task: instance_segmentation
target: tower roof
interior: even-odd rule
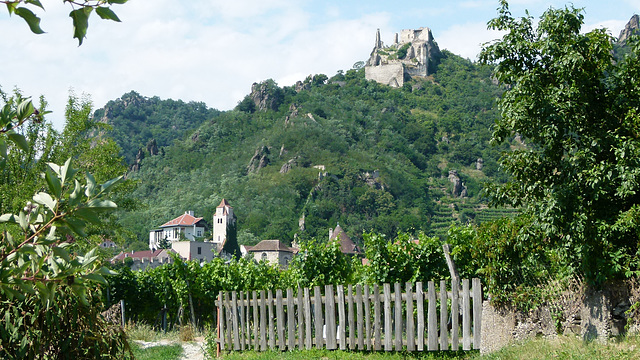
[[[334,230],[331,235],[330,240],[331,241],[338,239],[341,248],[341,252],[345,254],[358,254],[363,253],[354,242],[350,238],[342,228],[338,224]]]
[[[221,202],[217,207],[217,208],[226,207],[231,207],[227,200],[223,198]]]

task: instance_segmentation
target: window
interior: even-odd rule
[[[267,253],[265,252],[263,252],[261,256],[262,261],[263,260],[267,260]]]
[[[197,254],[200,255],[201,255],[201,247],[198,247],[197,250]]]
[[[202,236],[202,231],[200,230],[197,231],[197,235],[198,237]]]
[[[173,231],[173,237],[174,239],[178,239],[179,237],[180,229],[178,228],[174,228]]]

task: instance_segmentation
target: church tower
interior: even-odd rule
[[[235,217],[233,212],[233,208],[229,204],[226,199],[222,199],[221,203],[216,209],[216,211],[213,216],[213,236],[212,241],[222,247],[226,239],[227,231],[227,226],[230,225],[235,224]]]

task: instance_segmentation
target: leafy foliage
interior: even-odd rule
[[[86,223],[100,223],[99,213],[114,209],[117,205],[106,198],[111,188],[122,179],[116,178],[99,185],[88,172],[82,180],[77,175],[79,171],[71,167],[71,158],[61,166],[50,162],[43,176],[45,184],[19,212],[3,214],[0,218],[1,233],[0,244],[0,316],[3,320],[0,329],[1,346],[3,357],[14,358],[33,357],[37,354],[44,358],[57,357],[61,350],[65,354],[73,354],[78,358],[90,358],[100,353],[112,358],[121,358],[127,345],[122,333],[116,329],[111,329],[99,318],[98,308],[89,305],[89,300],[94,298],[97,284],[106,285],[103,275],[111,273],[101,266],[95,249],[84,255],[74,251],[75,236],[85,236]],[[7,145],[7,138],[25,148],[27,153],[31,150],[24,137],[7,135],[17,127],[38,114],[29,100],[20,99],[16,111],[11,111],[12,103],[5,104],[2,110],[4,127],[0,132],[0,143]],[[81,313],[84,317],[80,322],[77,318]],[[56,315],[68,316],[61,320]],[[94,333],[95,339],[86,338]]]
[[[603,28],[581,34],[583,16],[580,10],[571,8],[546,10],[535,29],[531,17],[515,19],[510,15],[507,2],[502,0],[499,16],[489,23],[491,28],[508,32],[503,38],[484,49],[481,58],[487,62],[496,62],[496,79],[511,86],[499,102],[502,115],[496,126],[492,139],[499,144],[519,133],[526,146],[504,155],[500,163],[512,177],[504,184],[490,188],[488,193],[496,203],[523,207],[532,220],[531,224],[545,241],[541,246],[547,249],[566,250],[565,264],[576,268],[591,282],[602,282],[608,279],[634,274],[638,272],[638,222],[630,219],[637,215],[640,199],[638,184],[640,173],[638,131],[638,83],[633,81],[640,72],[640,46],[634,41],[630,51],[622,61],[614,62],[612,55],[612,39]]]
[[[111,8],[112,4],[124,4],[128,0],[87,0],[77,1],[63,0],[64,3],[70,3],[73,9],[69,15],[72,19],[74,30],[74,38],[78,39],[79,45],[81,45],[86,35],[89,17],[94,10],[100,18],[113,21],[120,22],[120,20]],[[0,3],[5,4],[10,15],[15,14],[22,18],[27,24],[32,32],[36,34],[40,34],[44,33],[40,26],[41,19],[30,9],[39,8],[44,10],[44,7],[39,0],[2,0]]]

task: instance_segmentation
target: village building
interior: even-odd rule
[[[172,259],[169,254],[174,251],[170,249],[159,249],[157,250],[148,250],[133,252],[121,252],[109,261],[113,264],[122,263],[128,264],[132,270],[143,270],[149,268],[154,268],[172,262]]]
[[[338,223],[336,227],[337,228],[329,230],[329,242],[333,241],[337,239],[339,241],[340,245],[341,252],[346,255],[355,256],[359,256],[363,255],[363,251],[360,248],[346,233]]]
[[[188,241],[194,241],[198,239],[202,239],[206,230],[206,224],[202,217],[195,217],[193,211],[186,211],[184,214],[162,225],[157,229],[151,230],[149,236],[149,249],[153,251],[153,250],[161,248],[160,244],[164,240],[171,242],[187,240]]]
[[[293,247],[289,247],[285,245],[279,240],[263,240],[254,246],[245,246],[247,253],[251,254],[256,262],[266,261],[283,269],[287,268],[294,255],[298,253],[298,249]]]
[[[213,216],[213,231],[212,242],[216,244],[219,249],[222,249],[227,239],[227,231],[229,226],[235,225],[236,219],[233,211],[233,207],[231,207],[226,199],[222,199],[221,203],[218,206]]]

